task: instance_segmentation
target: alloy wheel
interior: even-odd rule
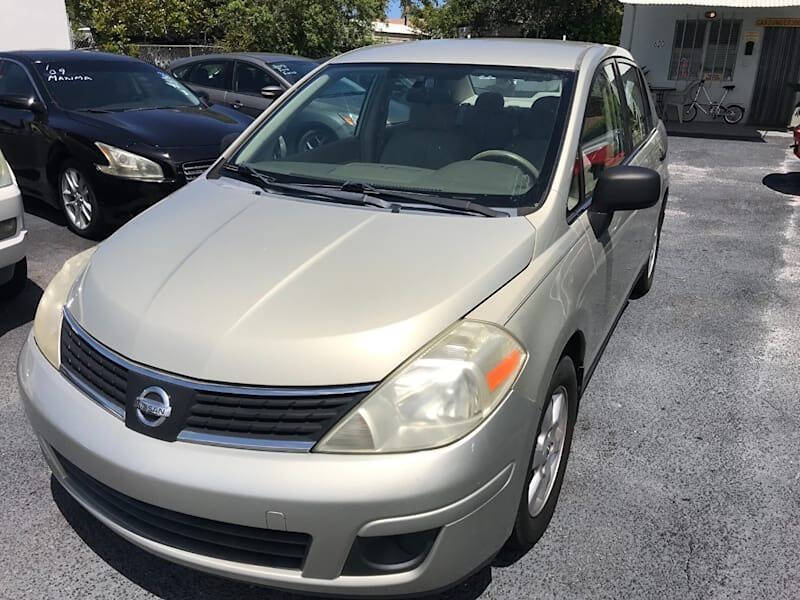
[[[61,175],[61,199],[67,216],[74,227],[80,230],[85,230],[92,224],[93,210],[90,198],[90,191],[88,185],[83,176],[77,169],[69,167]]]
[[[528,489],[528,508],[531,516],[536,517],[546,505],[558,475],[566,438],[569,415],[567,389],[563,386],[559,386],[553,392],[548,402],[537,439],[534,452],[532,469],[533,473]]]

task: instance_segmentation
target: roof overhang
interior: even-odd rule
[[[624,4],[647,5],[669,5],[715,7],[756,8],[800,7],[800,0],[723,0],[719,1],[693,0],[619,0]]]

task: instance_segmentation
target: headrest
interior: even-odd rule
[[[498,112],[503,110],[505,102],[502,94],[495,92],[484,92],[479,94],[475,102],[475,108],[481,111],[490,112]]]
[[[556,96],[546,96],[535,101],[528,111],[521,123],[521,132],[525,137],[534,138],[548,138],[552,131],[560,102],[560,97]]]
[[[426,104],[451,104],[451,96],[449,92],[441,89],[418,87],[416,85],[407,92],[406,98],[409,103]]]

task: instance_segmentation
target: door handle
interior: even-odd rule
[[[243,103],[242,102],[237,100],[233,102],[232,107],[235,109],[239,109],[243,107]]]

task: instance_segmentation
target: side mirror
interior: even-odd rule
[[[224,136],[221,140],[220,145],[220,150],[223,154],[227,149],[240,134],[241,133],[231,133]]]
[[[277,98],[279,96],[284,92],[283,88],[279,86],[266,86],[261,89],[261,94],[264,98],[271,99]]]
[[[0,106],[17,109],[29,110],[35,113],[40,113],[44,112],[44,107],[40,101],[34,96],[1,95],[0,96]]]
[[[657,204],[661,195],[661,182],[659,173],[649,168],[630,166],[618,166],[604,170],[597,183],[592,197],[591,210],[595,212],[610,213],[616,211],[627,211],[648,208]]]

